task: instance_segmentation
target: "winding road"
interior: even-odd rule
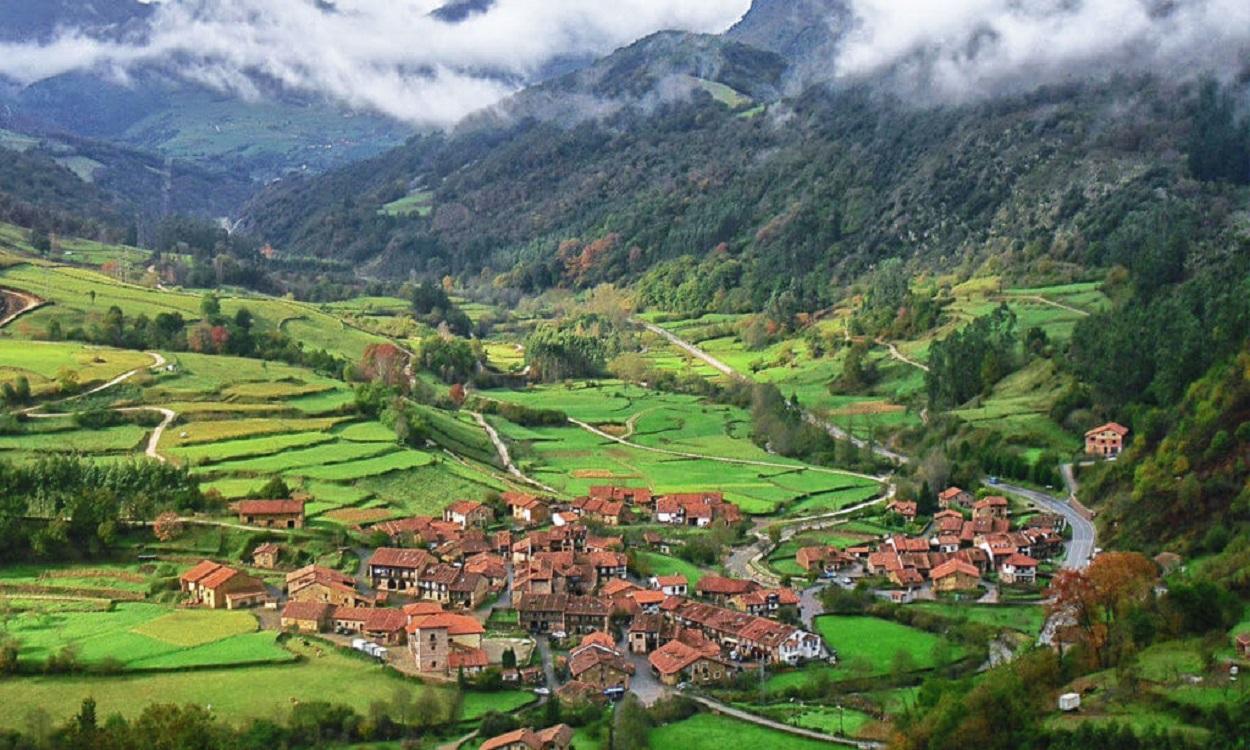
[[[1062,515],[1067,521],[1072,530],[1072,538],[1067,547],[1063,567],[1081,569],[1087,566],[1093,556],[1096,540],[1096,529],[1093,523],[1082,515],[1071,505],[1062,499],[1037,490],[1003,483],[993,484],[983,480],[983,485],[994,489],[1023,497],[1046,511]]]

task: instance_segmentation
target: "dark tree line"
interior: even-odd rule
[[[930,407],[939,410],[951,409],[986,391],[1017,367],[1019,342],[1014,313],[1004,302],[990,314],[979,318],[943,340],[934,342],[930,349],[929,370],[926,374],[925,381]]]

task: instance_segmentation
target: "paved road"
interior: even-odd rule
[[[673,345],[702,361],[731,378],[750,382],[751,379],[694,345],[682,339],[675,334],[661,327],[642,320],[636,321],[649,331],[663,337]],[[867,448],[869,443],[850,434],[839,427],[821,418],[808,410],[803,410],[802,415],[805,420],[826,430],[829,435],[835,439],[848,441],[859,448]],[[875,454],[896,463],[907,463],[908,457],[878,445],[872,445],[871,449]]]
[[[800,728],[761,717],[702,696],[688,695],[691,699],[718,713],[789,734],[825,742],[868,750],[883,747],[880,743],[868,741],[858,741],[847,738],[837,737],[810,730]]]
[[[1081,569],[1087,565],[1092,557],[1096,542],[1096,529],[1093,523],[1082,516],[1065,500],[1033,489],[1002,483],[992,485],[987,482],[982,482],[986,487],[1020,496],[1034,503],[1048,512],[1057,513],[1065,517],[1072,530],[1072,538],[1067,547],[1067,552],[1063,565],[1068,568]]]

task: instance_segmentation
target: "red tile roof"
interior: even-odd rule
[[[284,607],[281,614],[281,618],[286,619],[323,621],[329,617],[335,608],[331,604],[320,602],[312,602],[290,601]]]
[[[304,511],[304,502],[300,500],[287,500],[243,500],[236,505],[239,514],[246,515],[302,515]]]
[[[979,570],[972,564],[956,557],[949,560],[937,566],[930,571],[930,579],[935,580],[946,577],[953,574],[960,573],[970,576],[979,578],[980,574]]]
[[[189,583],[196,583],[223,566],[219,563],[208,560],[203,560],[181,575],[179,580]]]
[[[418,549],[390,548],[377,548],[369,560],[369,565],[419,570],[423,570],[437,562],[433,555],[424,550]]]
[[[485,629],[480,622],[470,616],[451,613],[439,613],[430,615],[414,617],[407,627],[409,633],[424,629],[447,629],[449,636],[480,634],[485,633]]]
[[[1122,438],[1128,434],[1129,430],[1128,428],[1115,422],[1109,422],[1089,430],[1085,434],[1086,437],[1105,431],[1110,431],[1116,434]]]

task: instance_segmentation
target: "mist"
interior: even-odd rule
[[[273,82],[295,92],[318,94],[350,108],[375,111],[420,126],[448,127],[468,114],[495,103],[522,87],[554,59],[584,56],[600,56],[658,30],[722,32],[745,13],[751,0],[615,0],[608,4],[578,0],[498,0],[489,10],[452,25],[428,16],[444,2],[432,0],[168,0],[158,7],[142,30],[117,39],[65,28],[46,44],[0,43],[0,75],[24,85],[69,72],[90,72],[125,84],[136,71],[155,66],[194,82],[253,101]]]
[[[855,23],[845,36],[831,72],[840,80],[883,75],[921,99],[962,100],[1072,79],[1098,78],[1115,72],[1156,74],[1187,77],[1208,72],[1228,78],[1240,73],[1250,60],[1250,3],[1245,0],[960,0],[956,2],[933,2],[929,0],[852,0]]]

